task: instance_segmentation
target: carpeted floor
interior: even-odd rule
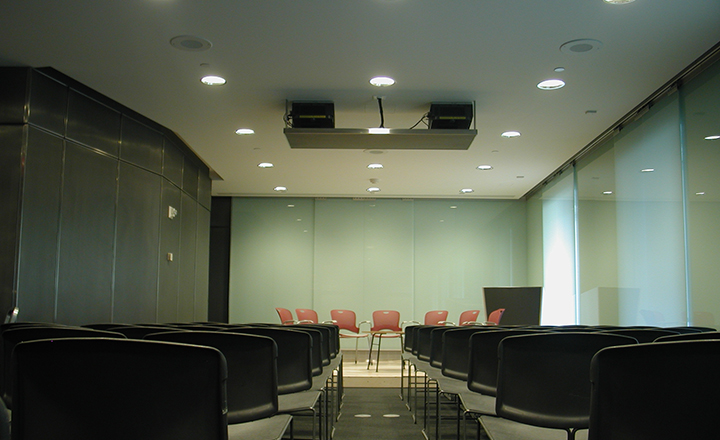
[[[399,397],[399,392],[397,388],[345,388],[345,395],[340,419],[336,422],[333,440],[415,440],[424,439],[422,432],[422,423],[415,424],[411,413]]]

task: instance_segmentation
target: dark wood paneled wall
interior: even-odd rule
[[[17,304],[21,320],[81,324],[93,322],[157,322],[207,320],[208,309],[208,276],[211,187],[208,167],[172,132],[52,69],[0,68],[0,257],[0,314]]]

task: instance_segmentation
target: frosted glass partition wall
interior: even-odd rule
[[[720,86],[720,63],[710,68],[681,90],[683,99],[686,128],[684,137],[687,147],[687,176],[686,196],[688,211],[688,232],[690,275],[691,318],[694,325],[706,326],[717,328],[720,324],[720,271],[717,266],[720,258]]]
[[[580,323],[587,324],[652,325],[657,326],[683,325],[687,318],[681,150],[678,95],[674,94],[656,105],[638,121],[628,126],[596,152],[578,163],[579,223],[581,276],[580,281]]]
[[[230,296],[230,322],[279,322],[274,307],[316,309],[321,320],[329,320],[332,308],[355,310],[358,320],[370,320],[373,310],[392,309],[400,311],[402,321],[422,320],[427,311],[438,309],[448,310],[450,321],[456,321],[463,310],[471,309],[484,310],[482,292],[483,286],[523,286],[527,282],[526,224],[525,201],[417,200],[380,199],[374,200],[260,198],[234,198],[233,203]]]

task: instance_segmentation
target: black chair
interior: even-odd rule
[[[0,337],[0,347],[2,359],[2,380],[1,387],[2,397],[7,407],[12,409],[12,386],[14,378],[11,371],[8,369],[14,347],[21,342],[44,339],[75,338],[79,337],[88,338],[119,338],[123,339],[126,337],[120,333],[79,327],[50,325],[48,326],[29,326],[17,327],[4,331]]]
[[[604,330],[601,332],[605,333],[616,334],[628,336],[636,339],[640,343],[645,343],[652,342],[658,338],[664,336],[679,334],[679,332],[660,328],[621,328],[619,329]]]
[[[454,328],[443,333],[442,358],[442,374],[449,377],[465,381],[468,379],[468,374],[470,354],[470,337],[475,333],[483,331],[497,331],[501,327],[493,326],[465,326],[461,328]]]
[[[697,340],[689,341],[643,344],[632,346],[607,348],[597,353],[592,362],[591,372],[592,394],[589,427],[589,440],[626,439],[640,440],[673,439],[717,439],[717,395],[720,385],[717,367],[720,363],[720,340]]]
[[[323,417],[327,414],[323,411],[322,399],[324,390],[315,388],[319,384],[313,381],[312,362],[312,354],[313,340],[310,334],[288,326],[266,327],[245,326],[232,329],[226,329],[225,331],[265,336],[272,338],[278,346],[277,366],[278,370],[278,414],[304,415],[309,414],[313,417],[313,432],[312,437],[316,438],[318,432],[323,426]],[[319,432],[321,437],[324,433]],[[316,427],[316,418],[318,422]]]
[[[227,384],[227,422],[234,435],[249,438],[251,433],[261,425],[268,439],[281,439],[291,421],[291,415],[276,415],[278,411],[277,376],[277,346],[271,338],[263,336],[211,331],[177,331],[148,334],[146,340],[173,342],[213,347],[221,351],[226,359],[228,375]],[[263,420],[271,417],[274,420]]]
[[[124,339],[88,338],[51,339],[19,343],[15,348],[13,366],[17,378],[13,392],[12,440],[72,439],[77,440],[223,440],[228,438],[225,411],[225,388],[226,372],[224,358],[218,350],[208,347]]]
[[[668,342],[688,340],[718,339],[720,339],[720,332],[714,331],[716,332],[706,332],[684,333],[669,335],[662,336],[657,338],[654,342]]]
[[[625,336],[599,332],[586,333],[580,332],[543,333],[509,337],[500,342],[498,353],[499,357],[496,402],[496,417],[481,416],[480,420],[487,434],[495,440],[535,440],[546,435],[548,428],[558,430],[558,435],[565,431],[568,440],[574,439],[577,431],[588,428],[590,408],[590,387],[589,378],[591,361],[596,352],[606,347],[638,343],[635,339]]]
[[[124,335],[129,339],[144,339],[148,335],[155,333],[171,331],[187,331],[179,328],[175,329],[162,328],[153,326],[127,325],[119,327],[111,327],[106,329],[109,331],[120,333]]]

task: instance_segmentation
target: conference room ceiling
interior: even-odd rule
[[[54,68],[178,133],[220,178],[213,182],[213,194],[239,196],[452,198],[519,199],[646,98],[720,41],[720,2],[705,0],[640,0],[616,6],[599,0],[195,0],[66,1],[26,0],[0,2],[0,65]],[[335,128],[362,129],[380,126],[381,119],[377,97],[382,97],[384,128],[409,129],[421,120],[433,102],[475,102],[475,137],[467,150],[328,148],[291,149],[284,133],[287,101],[323,100],[334,102]],[[186,50],[189,38],[181,38],[181,49],[171,44],[172,38],[190,35],[189,43],[209,41],[207,50]],[[536,85],[545,79],[563,79],[565,87],[552,91],[540,90]],[[206,86],[199,80],[206,75],[220,75],[228,81],[224,86]],[[379,88],[368,83],[375,76],[393,77],[395,85]],[[253,135],[236,135],[238,128],[254,129]],[[503,138],[505,131],[520,131],[521,137]],[[371,163],[382,163],[383,169],[368,169]],[[479,165],[492,165],[492,170],[478,170]],[[262,162],[274,164],[271,168],[257,167]],[[374,185],[380,192],[366,192]],[[427,129],[422,121],[416,129]]]

